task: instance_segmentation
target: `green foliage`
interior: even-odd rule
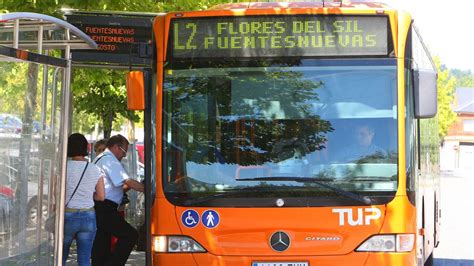
[[[62,18],[61,8],[69,8],[87,11],[132,11],[161,12],[163,4],[159,2],[151,0],[145,1],[121,0],[83,0],[79,1],[75,0],[30,0],[26,1],[10,0],[3,0],[1,3],[2,9],[11,12],[35,12],[45,14]]]
[[[451,72],[458,80],[457,88],[458,87],[473,87],[474,89],[474,73],[471,72],[471,70],[465,70],[465,71],[457,69],[452,69]]]
[[[69,8],[87,11],[118,11],[141,12],[159,12],[182,11],[203,10],[218,4],[232,2],[227,0],[195,0],[191,1],[187,0],[165,0],[161,1],[155,0],[146,0],[142,1],[130,0],[83,0],[79,1],[75,0],[29,0],[25,1],[13,0],[2,0],[0,5],[2,9],[1,12],[35,12],[55,16],[60,18],[62,17],[61,8]]]
[[[18,64],[2,62],[0,66],[0,74],[2,78],[0,80],[0,112],[9,113],[14,114],[21,115],[24,104],[24,89],[26,85],[25,80],[27,68],[28,64]]]
[[[271,161],[276,162],[283,161],[297,154],[302,155],[324,149],[328,133],[334,130],[330,121],[322,119],[311,111],[311,105],[307,104],[307,99],[319,99],[318,90],[323,85],[322,81],[304,79],[303,72],[289,71],[285,69],[242,75],[219,69],[220,62],[213,66],[215,72],[219,72],[217,76],[211,75],[205,71],[196,71],[190,76],[173,75],[169,74],[165,76],[166,92],[164,101],[168,102],[166,111],[173,117],[168,121],[173,132],[177,130],[183,139],[189,139],[192,135],[193,141],[187,145],[187,160],[198,162],[212,161],[216,160],[216,155],[208,147],[218,146],[226,162],[244,165],[256,165]],[[234,93],[245,93],[231,90],[235,86],[249,88],[260,91],[259,100],[255,101],[251,106],[243,101],[236,101]],[[272,110],[272,101],[280,102],[280,108],[286,113],[300,114],[305,120],[278,119],[274,113],[266,117],[257,110]],[[223,117],[234,117],[229,120]],[[234,148],[238,148],[239,152],[235,152]],[[232,111],[239,110],[237,114]],[[222,68],[227,67],[223,63]]]
[[[113,122],[120,116],[138,123],[139,117],[133,112],[127,110],[126,89],[124,85],[124,79],[125,73],[121,71],[93,69],[78,69],[74,71],[73,89],[74,93],[74,100],[73,105],[78,113],[85,113],[91,115],[101,122],[102,128],[104,132],[104,138],[109,137],[112,130]],[[92,131],[90,119],[85,121],[90,126],[83,126],[83,129],[88,129]],[[77,124],[82,124],[80,120]]]
[[[123,73],[117,71],[92,69],[94,70],[76,70],[73,85],[73,94],[75,99],[74,122],[74,128],[88,132],[92,131],[96,123],[95,119],[103,123],[100,127],[108,132],[112,127],[111,121],[122,122],[124,118],[138,119],[136,114],[126,111],[125,92],[123,84]],[[180,11],[203,10],[222,3],[241,2],[240,0],[198,0],[194,1],[184,0],[145,0],[141,1],[131,0],[28,0],[21,1],[15,0],[2,0],[0,4],[1,8],[0,12],[36,12],[62,18],[61,8],[70,8],[87,11],[122,11],[145,12],[161,12]],[[454,100],[454,93],[455,87],[474,87],[474,76],[471,72],[453,71],[458,80],[446,69],[441,69],[439,59],[435,61],[439,72],[438,80],[439,122],[439,133],[441,137],[446,135],[448,128],[455,121],[456,116],[451,107]],[[22,106],[23,99],[14,92],[19,90],[18,79],[25,78],[26,69],[2,66],[0,70],[1,77],[6,77],[0,84],[0,101],[2,108],[13,112],[15,107]],[[8,98],[8,101],[2,100]]]
[[[43,81],[43,68],[36,68],[30,72],[30,67],[35,64],[21,63],[1,62],[0,65],[0,89],[0,113],[5,113],[14,114],[23,119],[25,108],[25,89],[29,89],[30,97],[29,99],[30,103],[29,107],[33,108],[31,114],[33,116],[26,119],[40,120],[40,110],[41,106],[37,104],[41,102],[41,91],[37,91]],[[51,95],[47,94],[47,109],[45,113],[48,120],[50,115],[51,101]],[[32,75],[37,85],[35,87],[34,83],[27,83],[28,75]],[[48,78],[48,83],[51,84],[53,71],[49,67]],[[37,74],[32,72],[38,72]]]
[[[470,87],[474,88],[474,74],[472,74],[469,70],[466,74],[462,75],[459,81],[458,87]]]
[[[163,11],[184,11],[203,10],[207,9],[215,5],[225,3],[233,2],[234,1],[224,0],[200,0],[196,1],[182,0],[166,0],[161,3],[163,4],[162,5]]]
[[[85,133],[91,133],[99,121],[99,128],[104,131],[104,137],[108,137],[112,128],[116,129],[127,119],[137,122],[139,118],[136,114],[126,109],[126,93],[124,85],[124,73],[119,71],[91,69],[91,70],[82,69],[74,71],[72,89],[74,101],[73,114],[73,129]],[[161,12],[195,10],[202,10],[216,4],[229,2],[222,0],[208,0],[190,1],[186,0],[166,1],[147,0],[143,1],[129,0],[31,0],[24,1],[12,0],[2,0],[0,5],[3,12],[36,12],[62,18],[61,8],[68,8],[86,11],[118,11],[141,12]],[[19,95],[14,94],[20,83],[14,81],[15,77],[24,78],[26,74],[16,75],[16,72],[22,70],[15,66],[10,70],[1,67],[0,72],[5,79],[7,84],[0,84],[0,93],[1,99],[10,99],[6,101],[0,101],[3,109],[15,109],[16,103],[23,102]],[[17,100],[11,100],[16,96]]]
[[[456,115],[452,109],[452,105],[454,101],[457,79],[451,75],[449,69],[442,69],[439,58],[435,58],[435,63],[437,68],[438,74],[438,78],[437,82],[438,88],[438,115],[439,131],[439,135],[442,139],[447,133],[449,128],[456,120]]]
[[[59,16],[59,0],[30,0],[26,1],[10,0],[3,0],[0,4],[4,10],[11,12],[33,12],[45,14],[50,15],[54,15]]]

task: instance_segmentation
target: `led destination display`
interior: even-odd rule
[[[386,16],[247,16],[245,17],[226,17],[183,19],[173,19],[170,26],[170,43],[171,55],[176,58],[251,57],[296,56],[343,56],[366,55],[388,55],[388,21]]]
[[[76,63],[99,64],[97,65],[109,64],[131,66],[146,66],[151,64],[152,60],[152,22],[156,15],[148,14],[143,14],[94,12],[71,11],[71,14],[66,14],[67,21],[81,30],[99,45],[97,50],[84,50],[80,49],[72,51],[72,61]]]

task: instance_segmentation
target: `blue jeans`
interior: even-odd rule
[[[74,212],[65,212],[64,230],[63,253],[63,265],[65,265],[69,254],[70,247],[74,238],[76,238],[77,250],[77,261],[79,266],[89,266],[92,248],[97,228],[96,223],[96,219],[95,210],[90,211]]]

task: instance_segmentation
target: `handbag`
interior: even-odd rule
[[[45,222],[45,230],[49,232],[53,232],[54,230],[56,218],[56,213],[54,213],[47,218]],[[88,166],[89,162],[88,161],[82,173],[78,183],[75,188],[70,198],[66,204],[65,206],[67,207],[67,206],[72,199],[80,184],[83,178],[85,172]]]

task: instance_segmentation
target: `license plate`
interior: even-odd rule
[[[309,265],[308,262],[254,262],[253,261],[252,266],[307,266]]]

